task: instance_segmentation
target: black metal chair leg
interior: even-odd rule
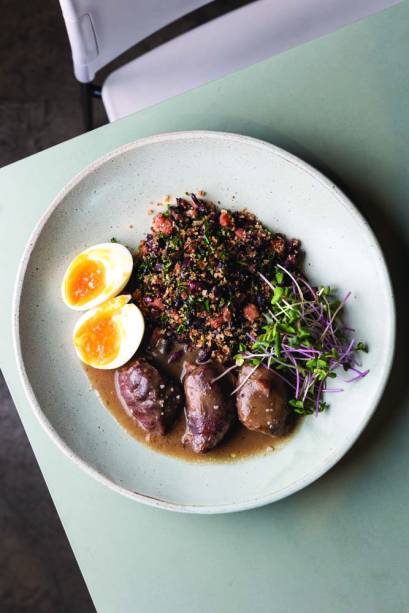
[[[81,92],[83,115],[84,130],[89,131],[93,129],[93,99],[92,101],[93,93],[93,83],[81,83]]]

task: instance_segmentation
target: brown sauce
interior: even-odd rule
[[[162,436],[148,433],[139,426],[134,419],[125,412],[117,396],[114,383],[115,370],[100,370],[84,365],[91,387],[95,390],[102,403],[106,407],[121,426],[133,437],[140,442],[161,453],[189,461],[216,462],[237,461],[253,455],[264,453],[271,453],[292,436],[293,432],[281,437],[272,437],[248,430],[239,422],[216,448],[205,454],[196,454],[182,445],[181,439],[185,429],[185,416],[182,412],[171,430],[166,436]],[[161,368],[176,378],[179,378],[183,370],[183,363],[195,361],[198,352],[186,352],[180,347],[172,347],[172,355],[180,353],[179,359],[169,363],[169,354],[156,349],[151,350],[150,354]]]

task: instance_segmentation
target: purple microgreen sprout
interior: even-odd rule
[[[327,409],[329,405],[324,400],[324,393],[342,393],[343,388],[327,386],[328,380],[337,377],[337,370],[341,367],[354,373],[353,377],[343,381],[348,382],[356,381],[366,376],[370,370],[361,370],[357,352],[367,352],[366,345],[349,337],[354,330],[342,322],[342,310],[350,297],[351,291],[340,302],[336,297],[334,292],[329,286],[313,287],[301,273],[291,272],[281,265],[276,264],[275,283],[258,273],[272,292],[270,306],[264,313],[265,324],[257,337],[249,336],[250,343],[235,356],[235,367],[248,363],[254,367],[233,392],[236,393],[246,382],[260,365],[274,369],[277,375],[287,383],[293,394],[288,403],[299,414],[316,414]],[[229,367],[219,378],[233,369]]]

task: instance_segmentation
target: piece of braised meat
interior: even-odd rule
[[[249,377],[253,367],[244,364],[239,371],[238,386],[249,376],[246,382],[237,392],[237,408],[240,421],[249,429],[273,436],[279,436],[285,434],[291,426],[292,413],[288,407],[286,390],[283,381],[270,369],[260,366]]]
[[[162,375],[155,366],[151,365],[146,359],[138,358],[117,370],[115,374],[115,384],[117,395],[128,414],[133,417],[142,428],[151,433],[165,434],[173,423],[177,413],[183,402],[183,394],[179,384]]]
[[[196,365],[189,365],[186,369],[186,373],[183,379],[185,395],[186,430],[182,440],[183,444],[190,447],[196,453],[204,453],[215,447],[224,437],[233,423],[235,418],[234,404],[231,397],[228,382],[224,379],[212,382],[219,374],[217,367],[211,363]]]

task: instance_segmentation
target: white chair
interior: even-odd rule
[[[115,120],[276,54],[288,48],[315,38],[398,2],[394,0],[256,0],[200,26],[164,44],[113,71],[103,83],[102,98],[109,120]],[[208,3],[200,0],[60,0],[71,46],[75,76],[83,85],[85,100],[85,120],[87,129],[91,128],[92,117],[91,94],[99,94],[92,84],[97,72],[118,56],[144,38],[165,25]]]

